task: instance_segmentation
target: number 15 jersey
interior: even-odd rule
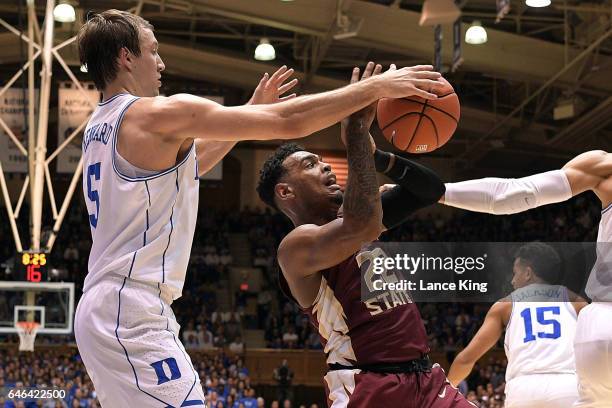
[[[185,278],[196,222],[199,192],[199,182],[195,144],[178,164],[164,171],[154,172],[136,168],[120,156],[117,150],[117,137],[125,112],[138,98],[129,94],[119,94],[98,105],[85,128],[82,146],[83,156],[83,189],[93,241],[84,286],[84,292],[109,274],[116,274],[151,283],[169,292],[174,300],[180,296]]]
[[[506,330],[504,346],[508,362],[506,373],[506,383],[518,376],[534,374],[575,374],[575,362],[573,344],[576,328],[577,313],[568,298],[567,289],[563,286],[539,284],[532,284],[516,290],[510,296],[513,302],[511,315]]]

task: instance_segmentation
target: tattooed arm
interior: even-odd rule
[[[376,106],[372,105],[352,115],[343,124],[343,129],[346,133],[349,175],[344,198],[344,211],[343,216],[323,225],[301,225],[288,234],[278,248],[278,260],[293,295],[302,307],[308,307],[312,304],[318,292],[321,280],[320,271],[336,265],[340,263],[355,253],[365,244],[377,239],[382,231],[382,211],[379,190],[369,136],[369,129],[375,114]],[[369,63],[364,72],[362,79],[378,73],[382,68]],[[359,75],[359,70],[355,68],[351,82],[357,82]]]
[[[382,210],[377,177],[373,157],[371,153],[371,146],[369,136],[370,119],[361,111],[351,116],[346,127],[347,155],[349,173],[343,205],[344,206],[343,217],[346,221],[354,224],[370,226],[375,234],[382,222]]]

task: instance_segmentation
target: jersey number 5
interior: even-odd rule
[[[88,197],[91,201],[95,203],[96,207],[95,214],[89,214],[89,220],[92,227],[96,229],[98,219],[99,209],[99,195],[97,190],[92,190],[92,176],[96,181],[100,180],[100,172],[101,162],[98,162],[88,166],[87,177],[87,183]]]
[[[547,307],[539,307],[535,308],[538,323],[543,326],[552,326],[552,333],[545,331],[538,332],[536,337],[533,332],[532,317],[531,309],[529,308],[524,309],[520,314],[524,321],[526,334],[524,339],[524,343],[530,342],[536,340],[536,338],[543,338],[556,339],[561,336],[561,326],[559,321],[551,318],[551,319],[546,318],[545,313],[549,312],[553,315],[560,315],[560,306],[549,306]]]

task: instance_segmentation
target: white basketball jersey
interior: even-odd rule
[[[511,295],[513,306],[511,315],[506,330],[504,346],[508,360],[508,365],[506,371],[506,382],[521,375],[539,374],[575,374],[575,368],[573,342],[576,330],[577,315],[573,306],[569,301],[566,288],[554,285],[532,284],[523,288],[517,289]]]
[[[597,242],[597,259],[589,277],[585,291],[588,296],[594,301],[603,302],[612,302],[612,204],[602,211],[601,220],[599,226]]]
[[[118,131],[125,112],[138,98],[129,94],[119,94],[98,105],[85,129],[82,146],[83,154],[83,189],[88,211],[93,242],[88,265],[88,273],[84,285],[84,292],[109,274],[116,274],[155,284],[168,291],[175,300],[180,296],[184,282],[196,223],[199,193],[199,182],[195,149],[195,144],[182,161],[173,167],[161,172],[148,172],[132,167],[125,170],[127,162],[119,156],[116,147]]]

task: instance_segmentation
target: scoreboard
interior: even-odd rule
[[[47,281],[47,258],[48,254],[36,252],[24,252],[16,256],[15,275],[16,280],[22,281],[35,282]]]

